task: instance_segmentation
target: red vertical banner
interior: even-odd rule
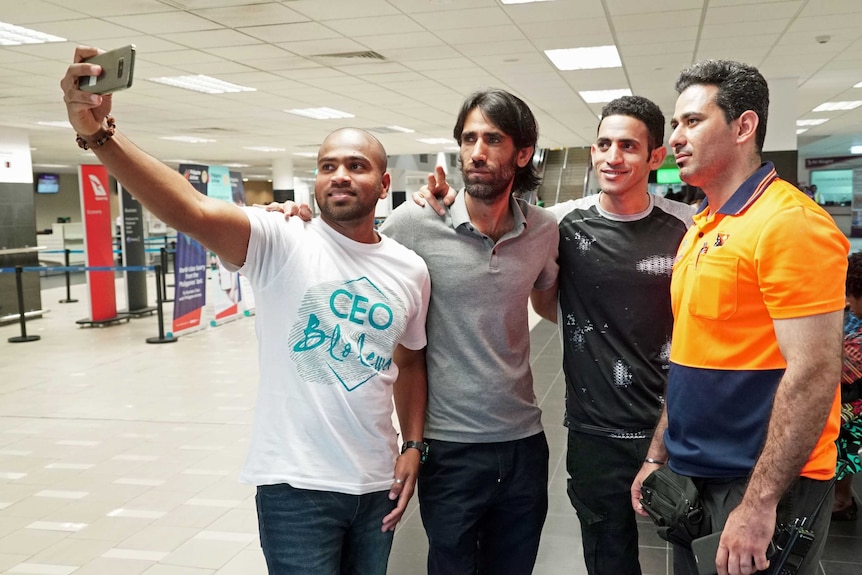
[[[107,168],[100,165],[80,165],[79,170],[79,187],[81,194],[82,215],[84,234],[86,263],[87,267],[113,267],[112,222],[110,204],[110,191]],[[114,271],[87,271],[89,292],[90,320],[96,322],[116,319],[117,313]]]

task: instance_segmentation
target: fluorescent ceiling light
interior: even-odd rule
[[[386,127],[390,129],[397,132],[406,133],[414,133],[415,131],[411,129],[395,125],[391,125]]]
[[[55,169],[70,168],[71,166],[70,165],[60,164],[55,164],[45,163],[43,164],[33,164],[33,167],[45,168],[50,169]]]
[[[417,139],[417,141],[428,144],[439,145],[450,145],[456,143],[452,139],[446,138],[423,138],[421,139]]]
[[[256,91],[256,89],[248,87],[237,85],[204,75],[190,75],[188,76],[163,77],[149,78],[149,80],[153,82],[198,92],[209,94],[234,93]]]
[[[579,92],[579,95],[583,98],[586,103],[604,103],[609,102],[617,98],[625,96],[631,96],[632,94],[631,90],[627,89],[614,89],[612,90],[605,90],[583,91]]]
[[[862,88],[862,82],[860,82],[856,84],[855,83],[854,88]]]
[[[301,157],[312,158],[316,158],[318,155],[318,153],[312,152],[300,152],[298,153],[294,153],[293,155]]]
[[[815,126],[820,125],[828,121],[828,118],[819,118],[817,119],[807,119],[797,120],[796,123],[797,126]]]
[[[226,163],[221,165],[231,168],[241,168],[250,167],[250,165],[249,164],[239,163]]]
[[[7,45],[38,44],[50,42],[66,42],[65,38],[60,37],[48,34],[2,22],[0,22],[0,45]]]
[[[39,125],[50,127],[65,128],[72,129],[72,126],[68,120],[62,120],[60,121],[43,121],[35,122]]]
[[[607,68],[622,67],[621,60],[615,45],[603,46],[548,50],[544,51],[547,56],[558,69],[563,71],[572,70]]]
[[[851,146],[850,151],[850,153],[855,154],[862,154],[862,146],[858,145],[854,145],[856,146]]]
[[[355,116],[349,113],[326,107],[319,107],[315,108],[295,109],[285,110],[285,112],[305,117],[322,120],[329,119],[336,119],[351,118]]]
[[[814,112],[832,111],[851,110],[856,108],[862,105],[862,101],[841,101],[837,102],[827,102],[818,106],[813,109]]]
[[[796,130],[796,134],[799,135],[808,131],[809,128],[800,128]]]
[[[242,149],[267,153],[283,152],[287,149],[282,148],[262,146],[258,146],[254,147],[245,147]]]
[[[159,139],[174,141],[178,142],[194,144],[207,143],[213,143],[217,140],[190,136],[167,136],[165,137],[160,137]]]

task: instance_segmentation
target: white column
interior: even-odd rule
[[[273,194],[275,202],[283,202],[287,200],[292,200],[297,201],[295,197],[295,189],[293,165],[293,159],[288,157],[273,158],[272,167],[272,172]]]

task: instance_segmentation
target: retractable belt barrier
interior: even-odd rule
[[[27,335],[24,305],[23,283],[22,278],[24,272],[41,272],[46,270],[66,272],[67,282],[67,301],[69,294],[68,273],[84,271],[105,272],[128,271],[138,272],[155,271],[157,294],[157,308],[159,335],[145,339],[147,343],[170,343],[176,341],[176,336],[165,336],[164,327],[163,301],[162,297],[163,291],[162,285],[164,273],[161,264],[152,266],[54,266],[49,267],[43,266],[28,266],[0,267],[0,273],[15,273],[18,305],[18,310],[21,335],[8,338],[9,343],[17,343],[35,341],[39,340],[41,336],[33,335]],[[66,253],[66,261],[71,250],[62,250],[57,253]]]

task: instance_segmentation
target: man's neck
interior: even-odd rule
[[[650,199],[648,190],[644,189],[640,191],[632,191],[620,194],[607,194],[600,191],[599,204],[602,209],[609,213],[617,215],[629,215],[641,213],[649,207],[650,203]]]
[[[755,159],[742,163],[737,166],[733,166],[728,170],[722,173],[721,177],[701,187],[708,201],[708,208],[710,213],[717,213],[747,179],[753,175],[761,166],[761,161],[759,157]]]
[[[340,222],[342,221],[332,221],[322,216],[322,221],[334,230],[347,238],[359,243],[370,244],[379,243],[380,237],[374,228],[373,218],[360,221]]]
[[[496,242],[504,235],[514,228],[514,217],[510,205],[510,192],[502,195],[491,201],[477,200],[465,192],[466,206],[470,220],[475,228]]]

